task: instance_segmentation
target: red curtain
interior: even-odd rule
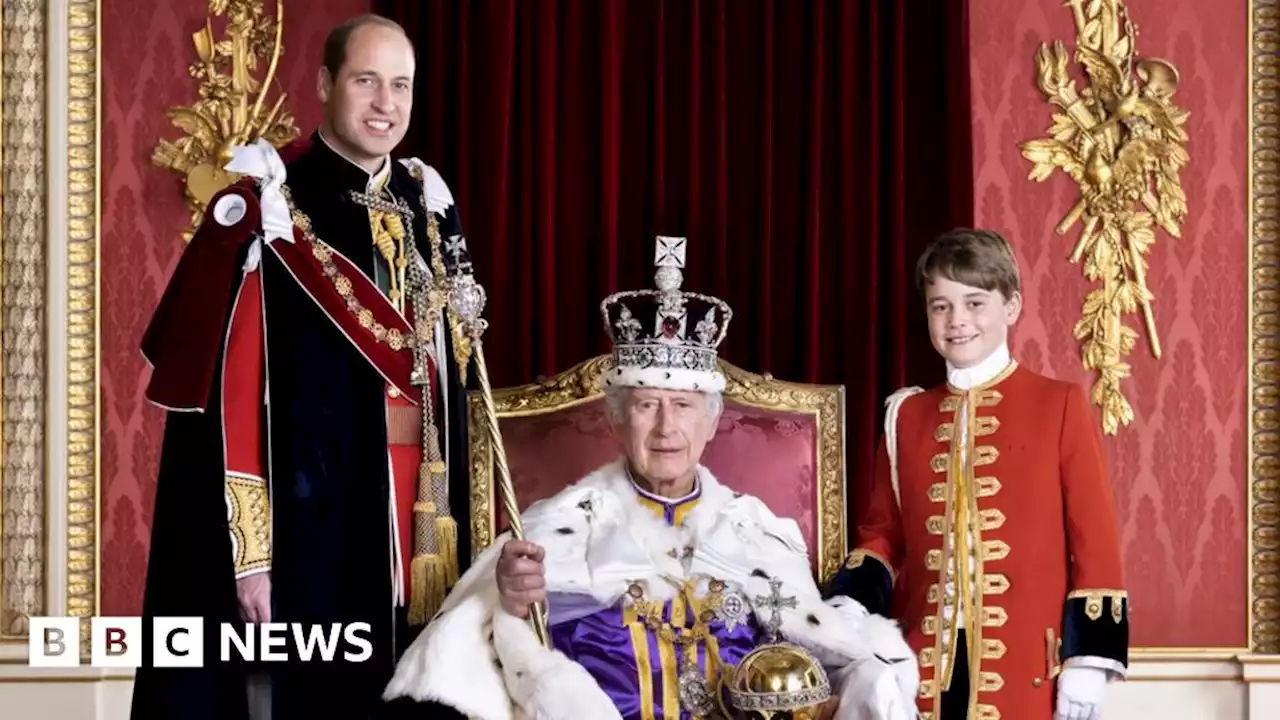
[[[923,244],[940,231],[972,222],[966,2],[958,0],[541,0],[387,0],[379,10],[404,24],[418,48],[419,64],[413,130],[403,150],[437,166],[454,189],[479,276],[489,293],[487,346],[492,381],[501,387],[553,373],[609,348],[597,306],[609,291],[651,287],[654,235],[689,237],[685,288],[723,297],[735,312],[721,356],[742,367],[792,380],[846,384],[850,478],[869,471],[884,396],[905,382],[936,382],[942,367],[929,346],[910,270]]]

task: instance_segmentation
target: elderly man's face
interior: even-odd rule
[[[614,428],[633,469],[652,485],[679,485],[691,480],[706,445],[713,437],[718,423],[718,413],[712,415],[705,395],[701,393],[660,389],[631,389],[625,394],[621,417]]]

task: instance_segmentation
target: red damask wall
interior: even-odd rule
[[[1140,344],[1132,357],[1135,377],[1126,385],[1138,419],[1107,444],[1134,608],[1134,642],[1140,646],[1224,647],[1245,644],[1246,565],[1245,561],[1246,171],[1246,0],[1226,0],[1212,5],[1192,0],[1128,0],[1139,29],[1138,52],[1168,58],[1181,70],[1183,85],[1176,100],[1193,112],[1189,124],[1191,163],[1183,178],[1191,211],[1181,241],[1161,236],[1151,252],[1150,284],[1156,296],[1157,322],[1165,353],[1158,362]],[[178,233],[187,219],[176,175],[151,165],[150,154],[158,138],[178,136],[164,116],[165,108],[189,102],[196,88],[186,69],[193,56],[189,37],[204,23],[207,3],[201,1],[119,0],[103,5],[102,482],[102,613],[135,614],[140,607],[163,416],[142,399],[147,369],[137,349],[140,334],[183,245]],[[1052,229],[1076,197],[1074,183],[1060,176],[1040,185],[1025,179],[1030,164],[1020,157],[1016,142],[1040,136],[1048,126],[1050,108],[1035,87],[1035,49],[1042,40],[1075,39],[1069,11],[1052,2],[985,0],[971,3],[976,222],[1005,232],[1017,245],[1027,288],[1027,311],[1015,335],[1015,352],[1024,364],[1051,375],[1088,384],[1071,331],[1088,285],[1066,258],[1074,236],[1057,237]],[[287,18],[281,78],[304,133],[318,120],[311,89],[324,35],[335,22],[369,8],[370,0],[329,0]]]
[[[1135,423],[1106,440],[1133,609],[1133,643],[1146,647],[1243,647],[1246,643],[1246,374],[1247,28],[1246,0],[1127,0],[1138,30],[1137,53],[1170,59],[1180,71],[1181,87],[1174,100],[1192,113],[1188,122],[1190,164],[1182,177],[1190,209],[1181,240],[1160,234],[1150,253],[1149,284],[1155,295],[1156,322],[1164,353],[1157,361],[1146,347],[1141,315],[1128,322],[1144,336],[1131,357],[1134,376],[1125,387],[1136,414]],[[1050,124],[1050,107],[1036,87],[1035,53],[1040,41],[1060,39],[1071,47],[1076,37],[1070,11],[1059,3],[1018,0],[983,0],[971,3],[971,69],[974,130],[976,223],[1006,232],[1017,248],[1027,292],[1027,310],[1015,333],[1015,353],[1024,364],[1055,377],[1090,383],[1071,332],[1090,284],[1068,259],[1080,226],[1061,237],[1053,229],[1077,198],[1075,183],[1059,174],[1043,184],[1025,179],[1031,164],[1021,157],[1017,142],[1042,136]]]
[[[197,85],[187,72],[195,57],[190,37],[204,25],[208,4],[202,0],[116,0],[102,4],[103,73],[102,142],[102,510],[102,613],[131,615],[140,612],[163,414],[143,400],[148,369],[137,349],[142,331],[183,246],[180,232],[188,221],[177,173],[153,166],[149,157],[158,139],[181,137],[164,115],[167,108],[194,100]],[[300,129],[306,134],[320,120],[314,96],[315,69],[319,66],[324,36],[334,24],[371,8],[371,0],[327,0],[323,2],[286,4],[285,53],[278,72]]]

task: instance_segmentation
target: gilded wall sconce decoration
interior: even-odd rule
[[[211,198],[238,178],[222,168],[231,158],[231,148],[263,138],[279,148],[300,136],[293,117],[284,107],[286,93],[277,91],[275,100],[267,105],[282,52],[283,0],[277,0],[274,20],[266,16],[264,0],[210,0],[205,27],[191,36],[198,60],[189,67],[191,76],[200,82],[197,99],[189,105],[169,108],[166,116],[186,135],[175,141],[161,139],[152,154],[152,163],[182,173],[185,179],[185,196],[193,214],[191,227],[183,236],[188,241]],[[224,18],[223,39],[215,39],[214,18]],[[265,65],[265,71],[260,80],[256,73]]]
[[[1046,137],[1021,143],[1022,155],[1034,164],[1028,178],[1041,183],[1059,169],[1079,184],[1079,199],[1055,229],[1062,236],[1079,221],[1083,226],[1069,260],[1082,265],[1086,278],[1101,285],[1088,293],[1072,335],[1080,342],[1084,368],[1098,375],[1091,393],[1092,402],[1101,408],[1104,433],[1113,434],[1133,421],[1133,408],[1121,389],[1121,381],[1132,373],[1126,358],[1138,342],[1139,333],[1122,322],[1124,315],[1142,311],[1151,352],[1159,359],[1161,351],[1152,304],[1154,297],[1147,284],[1147,255],[1156,238],[1156,227],[1178,239],[1188,209],[1179,174],[1189,161],[1184,126],[1190,114],[1172,102],[1180,78],[1173,64],[1158,58],[1137,58],[1135,50],[1136,29],[1122,0],[1070,0],[1064,4],[1073,12],[1077,35],[1073,59],[1085,71],[1081,89],[1069,72],[1069,56],[1061,41],[1041,45],[1037,54],[1038,86],[1055,110]]]

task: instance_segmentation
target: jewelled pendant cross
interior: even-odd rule
[[[372,210],[392,213],[400,215],[406,220],[412,220],[414,212],[407,202],[402,199],[398,199],[394,202],[383,197],[368,194],[352,190],[348,192],[354,202]]]
[[[799,603],[795,597],[782,597],[781,592],[782,581],[776,578],[770,578],[770,596],[757,596],[754,600],[757,609],[766,608],[771,611],[771,617],[764,627],[772,643],[778,642],[780,635],[780,628],[782,623],[781,612],[783,608],[795,609]]]

